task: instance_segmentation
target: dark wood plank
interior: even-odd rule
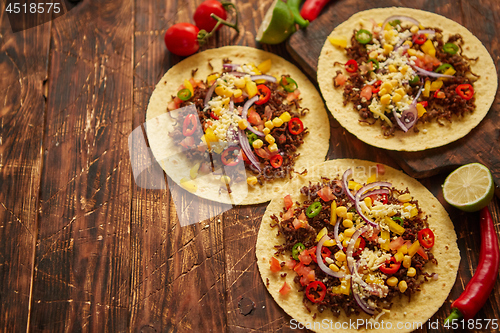
[[[0,7],[0,85],[2,89],[2,104],[0,108],[0,280],[0,332],[15,332],[26,331],[29,320],[29,307],[32,282],[34,254],[37,235],[37,215],[42,157],[41,147],[43,134],[46,103],[44,97],[44,81],[47,77],[47,64],[49,53],[51,23],[13,34],[5,10],[5,2],[1,2]]]
[[[291,36],[287,44],[287,48],[296,61],[300,63],[304,70],[312,78],[316,80],[317,60],[327,35],[338,25],[358,11],[372,8],[394,6],[402,6],[421,9],[440,14],[452,19],[465,26],[482,41],[490,53],[498,69],[500,56],[500,45],[495,37],[500,33],[499,22],[500,3],[493,0],[478,1],[463,0],[453,7],[447,0],[421,1],[397,1],[387,0],[369,1],[345,0],[330,3],[323,12],[307,29],[299,31]],[[500,156],[494,148],[500,143],[500,96],[497,96],[490,111],[485,119],[470,133],[466,137],[446,146],[420,152],[388,152],[396,160],[406,172],[415,177],[422,178],[431,176],[444,171],[448,171],[458,165],[479,161],[491,169],[496,183],[500,185]],[[477,17],[484,17],[484,20],[478,20]]]
[[[44,136],[44,148],[38,241],[32,301],[30,331],[83,331],[124,332],[128,330],[128,309],[130,290],[130,161],[128,157],[127,135],[132,127],[132,91],[133,23],[133,2],[125,0],[120,2],[83,1],[62,18],[54,21],[48,90],[47,126]]]

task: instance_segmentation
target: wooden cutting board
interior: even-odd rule
[[[479,2],[472,0],[454,1],[452,6],[450,1],[441,0],[427,1],[394,1],[382,0],[378,1],[350,0],[341,0],[329,3],[323,10],[320,16],[310,24],[308,28],[297,32],[292,35],[287,44],[287,49],[311,79],[316,80],[317,65],[320,52],[326,38],[335,27],[357,12],[372,8],[396,6],[401,6],[425,10],[440,14],[454,20],[468,28],[471,32],[481,40],[492,56],[498,71],[500,55],[500,44],[496,36],[500,35],[500,3],[496,0],[487,0]],[[479,162],[487,166],[492,172],[496,184],[500,186],[500,97],[499,93],[485,119],[465,137],[453,143],[441,147],[418,152],[403,152],[389,151],[389,153],[407,173],[416,178],[428,177],[444,171],[448,172],[460,165],[473,162]]]

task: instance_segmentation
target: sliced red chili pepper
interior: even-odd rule
[[[428,101],[421,101],[423,102],[419,102],[416,104],[421,104],[424,108],[428,107]]]
[[[444,92],[440,91],[440,89],[439,89],[435,91],[433,95],[434,98],[444,99],[446,96]]]
[[[260,96],[258,100],[255,103],[255,104],[260,105],[265,103],[270,100],[271,93],[270,89],[267,86],[263,85],[258,85],[257,88],[258,92]]]
[[[375,82],[372,86],[372,93],[376,94],[377,93],[381,90],[380,89],[382,82],[383,81],[379,80]]]
[[[396,273],[399,269],[401,265],[401,263],[396,261],[397,260],[393,257],[390,258],[392,259],[387,260],[386,263],[379,267],[380,271],[384,273],[385,274],[392,274]]]
[[[360,242],[357,250],[353,254],[353,256],[357,256],[358,255],[362,252],[366,245],[366,242],[363,237],[359,237]]]
[[[311,302],[316,303],[321,302],[325,298],[327,289],[323,282],[319,281],[314,281],[309,284],[306,289],[306,296]]]
[[[424,248],[428,249],[433,247],[434,243],[434,234],[430,228],[426,228],[421,230],[418,232],[418,239],[420,243]]]
[[[291,119],[288,124],[289,132],[292,134],[297,135],[301,133],[304,129],[303,123],[302,122],[299,118],[295,117]]]
[[[345,64],[345,68],[347,72],[352,73],[356,72],[358,69],[358,65],[356,61],[357,60],[351,59]]]
[[[185,136],[189,136],[193,135],[197,128],[198,121],[197,120],[195,115],[194,114],[190,114],[184,119],[183,126],[183,135]],[[189,127],[192,126],[191,128]]]
[[[472,98],[474,94],[474,90],[472,86],[473,85],[467,84],[459,84],[456,89],[456,93],[462,98],[466,100],[468,100]]]
[[[421,45],[425,43],[427,39],[428,38],[424,35],[426,34],[417,34],[413,36],[413,43]]]
[[[214,120],[219,120],[219,118],[213,111],[211,112],[210,113],[211,118],[216,119]]]
[[[324,246],[323,245],[321,252],[321,254],[323,258],[324,259],[331,256],[331,250],[328,248]],[[314,247],[308,250],[308,252],[314,261],[315,262],[317,263],[316,252],[317,247],[315,245]]]
[[[278,168],[282,165],[283,161],[283,157],[279,154],[277,154],[272,157],[271,156],[270,162],[272,167],[274,168]]]
[[[221,160],[224,165],[230,166],[234,166],[238,164],[239,160],[239,155],[240,151],[239,147],[233,146],[232,146],[223,151],[221,155]]]

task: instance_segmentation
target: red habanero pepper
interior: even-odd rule
[[[306,0],[301,9],[300,14],[305,20],[309,20],[309,22],[311,22],[316,19],[323,8],[330,0]]]
[[[270,162],[272,167],[274,168],[278,168],[282,165],[283,161],[283,157],[279,154],[277,154],[272,157],[271,156]]]
[[[375,94],[379,92],[380,90],[380,89],[382,82],[381,80],[377,80],[374,84],[373,82],[372,89],[372,93]]]
[[[468,100],[472,98],[474,94],[474,90],[471,84],[461,84],[456,87],[456,93],[462,98],[466,100]]]
[[[480,219],[481,241],[479,263],[475,273],[467,285],[460,297],[451,304],[452,312],[445,322],[445,326],[454,320],[458,320],[463,317],[467,320],[472,319],[483,306],[487,300],[494,287],[499,269],[500,255],[498,241],[492,218],[488,207],[484,207],[480,212]]]
[[[351,59],[347,61],[345,65],[345,68],[347,72],[352,73],[356,72],[358,69],[358,65],[356,61],[357,60]]]
[[[425,35],[426,34],[417,34],[413,36],[413,43],[416,44],[422,45],[426,42],[427,38]]]
[[[319,281],[314,281],[308,285],[305,292],[306,296],[311,302],[316,303],[323,301],[326,295],[327,291],[327,289],[323,282]],[[314,294],[311,292],[315,292]],[[320,290],[317,289],[319,288]]]
[[[298,135],[299,134],[304,130],[304,126],[302,122],[299,118],[295,117],[291,119],[288,124],[289,132],[294,135]]]
[[[269,88],[266,86],[262,84],[257,86],[258,93],[260,97],[259,98],[255,103],[255,104],[260,105],[265,103],[269,100],[271,96],[271,92]]]

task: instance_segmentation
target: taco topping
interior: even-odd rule
[[[343,311],[349,316],[363,311],[370,315],[378,315],[390,308],[393,297],[405,295],[411,300],[412,295],[420,290],[420,285],[437,276],[423,271],[438,264],[431,251],[435,240],[434,233],[428,226],[427,217],[409,191],[396,189],[390,182],[376,181],[375,176],[369,177],[366,184],[361,184],[351,179],[352,170],[348,169],[341,178],[332,180],[323,177],[320,183],[310,183],[299,190],[305,200],[295,203],[288,194],[284,199],[285,206],[280,216],[272,215],[272,227],[278,226],[278,234],[284,236],[285,242],[276,246],[276,256],[284,256],[285,262],[280,263],[275,257],[271,257],[270,268],[274,273],[283,269],[295,275],[296,290],[303,293],[303,304],[309,309],[308,304],[317,304],[319,313],[329,308],[336,317]]]
[[[307,109],[300,106],[300,93],[296,80],[285,74],[279,77],[263,74],[271,69],[271,59],[267,60],[257,66],[253,64],[232,64],[229,59],[224,59],[223,71],[210,74],[205,81],[186,79],[168,105],[168,111],[179,110],[174,130],[169,134],[176,143],[188,149],[185,153],[193,161],[205,159],[210,155],[213,162],[208,169],[216,169],[222,164],[231,166],[237,164],[239,160],[244,160],[246,169],[256,174],[246,180],[248,184],[253,185],[277,178],[285,178],[291,174],[298,154],[296,150],[303,142],[303,138],[308,132],[302,121]],[[234,179],[228,174],[230,181],[240,181],[245,179]],[[193,105],[196,109],[193,114]]]
[[[436,120],[440,125],[444,125],[443,121],[452,121],[454,116],[460,117],[475,111],[474,83],[479,77],[472,72],[470,65],[479,59],[469,59],[462,51],[463,40],[460,34],[451,35],[445,40],[442,31],[436,28],[424,28],[415,19],[404,16],[393,16],[378,24],[374,21],[369,28],[355,30],[351,38],[351,47],[344,46],[346,54],[349,59],[343,66],[345,71],[339,70],[333,80],[334,88],[343,89],[344,105],[352,102],[355,111],[359,113],[361,122],[371,125],[379,123],[385,136],[392,136],[397,131],[419,131],[416,125]],[[337,38],[329,38],[333,45],[340,46]]]

